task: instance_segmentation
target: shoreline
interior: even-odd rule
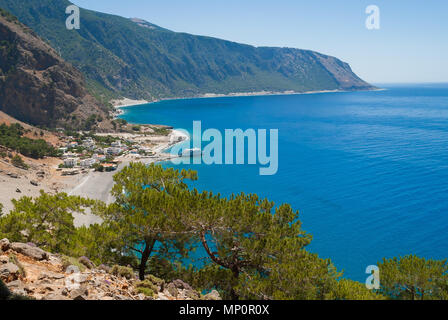
[[[114,105],[114,108],[121,111],[120,114],[124,114],[123,108],[128,108],[140,106],[146,104],[153,104],[165,101],[185,100],[202,99],[223,98],[246,97],[278,96],[301,95],[315,94],[336,93],[362,92],[377,91],[385,91],[388,89],[382,88],[371,88],[373,89],[355,90],[321,90],[300,92],[290,91],[277,92],[273,91],[240,92],[224,94],[208,93],[202,94],[197,96],[187,97],[173,97],[156,99],[152,101],[140,100],[133,100],[128,98],[124,98],[120,100],[112,100],[115,101],[131,101],[138,102],[134,104],[128,103],[118,105]]]

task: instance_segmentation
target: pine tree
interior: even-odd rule
[[[312,237],[301,229],[301,223],[298,217],[298,213],[286,204],[277,207],[272,203],[253,194],[247,195],[243,193],[237,195],[233,195],[228,199],[206,192],[200,194],[193,190],[188,207],[184,208],[184,212],[190,212],[186,216],[192,220],[188,221],[190,230],[194,233],[212,262],[229,273],[230,289],[227,293],[229,298],[233,299],[246,298],[271,298],[275,296],[273,289],[267,287],[266,282],[273,282],[273,274],[280,279],[280,268],[288,265],[304,247],[310,243]],[[263,287],[267,290],[256,293],[257,289],[250,292],[251,287]],[[328,273],[328,268],[324,271]]]
[[[62,193],[51,195],[41,191],[39,197],[33,199],[32,197],[23,197],[18,200],[13,199],[12,201],[14,208],[10,213],[0,218],[0,235],[12,241],[21,242],[31,242],[47,250],[55,252],[65,252],[69,251],[69,246],[72,237],[75,233],[73,212],[84,213],[86,208],[92,207],[98,202],[78,197],[72,196]]]
[[[115,203],[108,207],[103,216],[106,225],[118,235],[116,241],[119,245],[119,251],[126,255],[137,254],[140,259],[139,268],[139,276],[143,281],[148,260],[155,251],[160,256],[175,256],[179,254],[184,254],[185,244],[189,239],[188,233],[184,230],[184,226],[181,222],[183,214],[180,209],[179,198],[175,195],[189,191],[185,180],[197,180],[197,172],[183,170],[165,169],[160,165],[152,164],[148,166],[142,163],[133,163],[114,176],[115,184],[111,193],[116,199]]]
[[[380,272],[380,292],[391,299],[414,300],[443,300],[448,299],[448,267],[447,260],[437,260],[421,258],[414,255],[410,255],[399,258],[384,259],[378,265]]]

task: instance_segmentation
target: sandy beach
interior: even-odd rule
[[[149,101],[143,100],[135,100],[127,98],[122,98],[124,99],[112,100],[111,103],[115,108],[119,108],[131,106],[135,106],[149,103]]]

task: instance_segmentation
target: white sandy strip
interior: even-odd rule
[[[178,143],[181,143],[190,140],[191,138],[189,134],[186,130],[180,129],[175,129],[174,131],[173,129],[170,135],[170,142],[174,145]],[[180,141],[178,140],[181,139]]]
[[[170,137],[176,137],[174,138],[182,137],[184,141],[188,139],[190,139],[190,135],[184,130],[178,129],[172,130]]]
[[[143,100],[135,100],[127,98],[123,98],[123,99],[116,100],[112,100],[111,102],[114,107],[117,108],[127,107],[131,106],[135,106],[149,103],[149,101]]]

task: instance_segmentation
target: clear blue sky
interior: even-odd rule
[[[448,82],[448,0],[346,0],[342,1],[328,0],[189,0],[71,0],[80,7],[127,17],[138,17],[171,30],[215,37],[258,46],[281,46],[315,50],[326,54],[333,55],[349,63],[357,74],[367,81],[374,83],[397,82]],[[367,30],[365,26],[366,15],[365,8],[373,3],[381,9],[381,30]]]

